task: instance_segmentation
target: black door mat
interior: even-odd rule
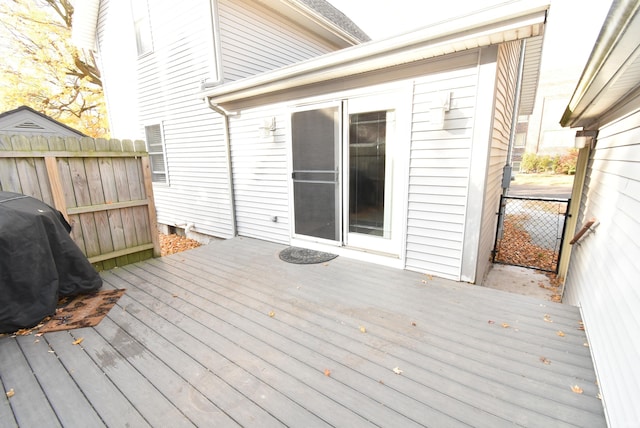
[[[296,247],[288,247],[280,252],[279,255],[280,259],[288,263],[301,264],[315,264],[329,261],[337,257],[337,255],[313,250]]]

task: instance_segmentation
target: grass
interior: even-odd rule
[[[573,183],[574,175],[541,173],[535,174],[527,174],[519,173],[515,176],[515,180],[511,184],[522,185],[530,185],[553,186],[571,186]]]

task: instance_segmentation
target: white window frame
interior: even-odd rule
[[[151,170],[152,183],[159,184],[169,185],[169,178],[166,151],[166,144],[164,136],[163,125],[162,121],[157,123],[148,124],[144,126],[146,148],[149,155],[149,162]],[[160,142],[161,150],[153,150],[149,141],[149,136],[148,129],[156,126],[158,127],[160,138]],[[162,161],[164,168],[163,172],[154,170],[153,156],[162,156]],[[160,174],[164,174],[164,180],[158,180],[157,177]],[[152,145],[157,146],[157,142]]]
[[[148,4],[148,0],[131,0],[131,7],[134,29],[136,40],[136,45],[138,57],[142,57],[153,52],[154,48],[149,9]]]

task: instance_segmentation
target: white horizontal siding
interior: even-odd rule
[[[409,176],[409,196],[407,230],[406,268],[452,279],[459,279],[462,251],[472,134],[473,116],[477,78],[477,71],[474,66],[422,77],[415,80],[412,122],[412,137]],[[436,129],[430,121],[430,108],[440,92],[451,92],[451,108],[446,114],[444,129]]]
[[[288,115],[276,106],[269,106],[269,109],[245,110],[240,116],[231,118],[232,158],[237,231],[238,235],[262,239],[282,243],[288,243],[290,234],[289,226],[288,175],[286,132],[285,121],[288,121]],[[276,117],[276,128],[274,137],[265,139],[261,138],[260,131],[265,119],[270,121],[272,117]],[[277,216],[277,223],[271,220]]]
[[[640,253],[640,220],[638,216],[640,212],[640,111],[601,128],[595,150],[591,153],[577,227],[593,216],[599,221],[598,227],[573,246],[565,287],[564,301],[581,307],[584,321],[610,426],[632,426],[640,420],[640,409],[637,405],[637,398],[640,394],[640,311],[640,265],[637,258]],[[635,105],[640,105],[636,98]]]
[[[225,238],[233,236],[233,229],[229,188],[229,176],[222,118],[206,106],[200,96],[201,81],[215,76],[211,39],[213,35],[210,22],[211,16],[207,3],[194,0],[183,2],[178,7],[173,3],[156,0],[149,0],[150,19],[153,36],[153,52],[138,60],[138,89],[137,96],[141,124],[162,123],[165,141],[166,159],[169,183],[153,185],[159,223],[172,225],[190,223],[195,225],[195,232]]]
[[[521,41],[501,45],[498,52],[494,116],[486,178],[483,206],[483,215],[481,223],[475,282],[480,283],[488,272],[491,262],[497,226],[497,218],[496,213],[499,207],[500,196],[502,192],[502,182],[503,170],[507,159],[512,121],[516,87],[517,83]]]
[[[219,0],[218,6],[224,81],[232,81],[314,57],[335,50],[335,47],[320,39],[270,10],[253,2],[245,2],[225,0]]]

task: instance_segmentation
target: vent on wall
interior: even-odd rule
[[[15,126],[16,129],[29,129],[44,130],[45,128],[33,122],[29,121],[26,121],[22,123]]]

